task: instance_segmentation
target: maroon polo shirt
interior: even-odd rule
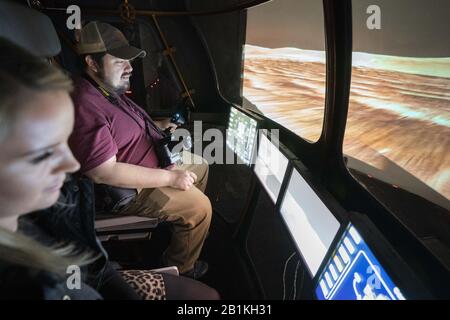
[[[152,168],[160,167],[156,156],[154,138],[148,136],[143,115],[145,111],[124,95],[120,96],[117,100],[120,105],[115,105],[105,97],[87,80],[83,78],[75,79],[75,87],[72,96],[75,108],[75,123],[74,130],[69,139],[71,149],[81,166],[80,172],[83,173],[97,167],[115,155],[118,162],[120,162]]]

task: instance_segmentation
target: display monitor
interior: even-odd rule
[[[396,286],[355,227],[350,223],[337,245],[336,249],[328,261],[321,275],[318,279],[318,284],[316,288],[316,295],[319,300],[403,300],[405,299],[400,289]]]
[[[258,150],[254,170],[256,175],[272,200],[276,203],[286,171],[288,166],[289,160],[287,156],[281,150],[282,147],[278,139],[273,135],[268,135],[265,133],[261,133],[259,140]]]
[[[310,272],[314,278],[340,228],[340,223],[338,220],[323,202],[296,168],[294,167],[283,199],[280,208],[280,212],[289,231],[300,253]]]
[[[227,145],[238,157],[244,164],[250,165],[252,161],[252,158],[256,142],[257,126],[257,121],[244,113],[233,107],[232,106],[230,113],[227,135]]]

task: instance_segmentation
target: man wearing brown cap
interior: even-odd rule
[[[208,174],[208,165],[202,159],[192,162],[201,164],[184,165],[171,168],[161,168],[155,148],[161,136],[161,130],[145,111],[124,95],[125,91],[129,89],[132,70],[131,61],[136,58],[145,56],[146,52],[130,45],[120,30],[108,24],[95,21],[84,26],[81,31],[78,49],[85,65],[85,76],[76,81],[73,96],[76,114],[75,127],[69,142],[73,152],[81,165],[80,172],[98,184],[112,186],[112,190],[136,190],[137,194],[126,205],[118,205],[113,209],[117,214],[130,215],[138,214],[157,218],[161,221],[168,221],[172,223],[173,233],[170,244],[163,256],[163,262],[168,265],[176,265],[182,274],[195,278],[201,277],[207,270],[208,266],[206,262],[198,260],[211,220],[212,209],[209,199],[204,195]]]

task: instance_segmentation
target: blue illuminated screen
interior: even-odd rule
[[[406,300],[398,287],[393,282],[353,225],[350,223],[338,244],[335,252],[329,260],[325,268],[318,281],[316,292],[318,300]]]

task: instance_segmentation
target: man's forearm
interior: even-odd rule
[[[116,162],[112,170],[113,174],[109,174],[100,176],[92,177],[95,182],[123,188],[134,188],[138,189],[171,186],[173,182],[173,178],[172,174],[169,170],[161,169],[154,169],[120,162]],[[89,173],[87,173],[88,177]]]

